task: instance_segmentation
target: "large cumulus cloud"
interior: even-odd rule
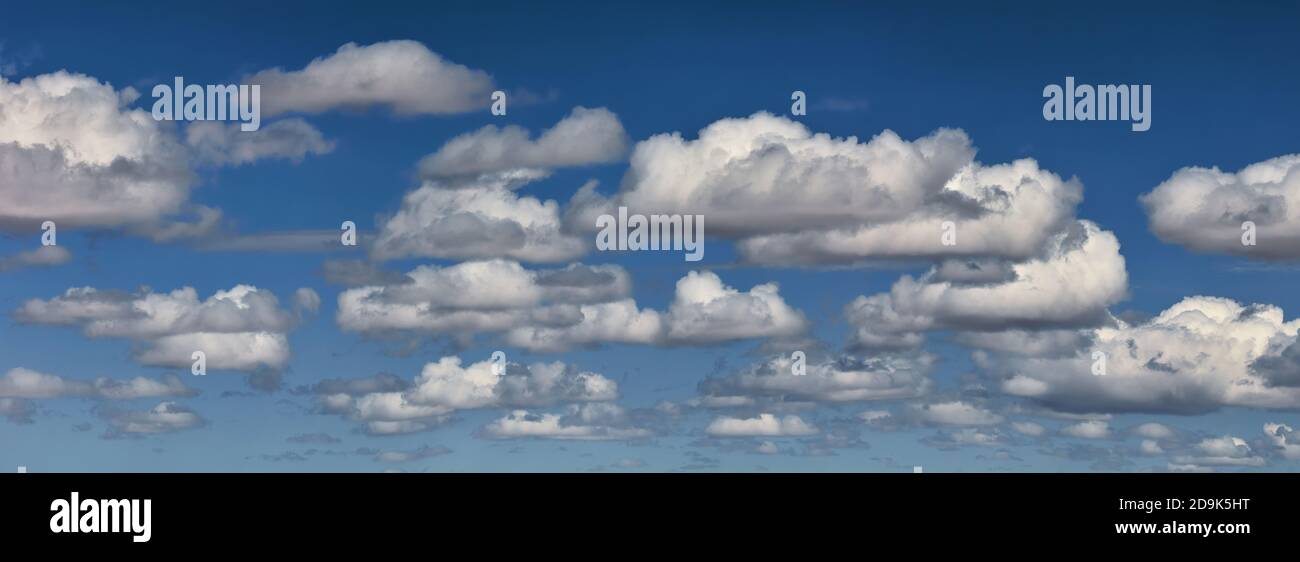
[[[30,324],[80,327],[87,337],[125,338],[141,344],[134,356],[139,363],[154,366],[189,368],[195,351],[204,351],[208,368],[247,371],[277,371],[287,366],[290,353],[286,334],[301,322],[305,314],[314,313],[319,305],[319,296],[311,289],[300,289],[294,296],[292,307],[283,309],[273,293],[253,286],[238,285],[229,290],[219,291],[201,301],[195,289],[187,287],[167,293],[157,293],[147,289],[132,293],[87,287],[73,288],[54,298],[27,300],[15,311],[18,321]]]
[[[1002,391],[1036,401],[1053,409],[1070,412],[1139,412],[1197,414],[1228,406],[1289,409],[1300,407],[1300,387],[1279,384],[1275,379],[1285,374],[1284,383],[1292,374],[1275,372],[1288,367],[1277,361],[1296,340],[1300,321],[1286,321],[1282,309],[1269,305],[1246,305],[1224,298],[1196,296],[1186,298],[1148,321],[1133,324],[1116,319],[1113,325],[1091,330],[1091,343],[1070,356],[1038,357],[1025,354],[977,352],[976,359],[986,370],[999,376]],[[1093,367],[1104,360],[1104,371]]]
[[[854,262],[870,258],[984,256],[1023,258],[1033,255],[1047,237],[1068,223],[1081,196],[1081,185],[1040,169],[1032,159],[988,167],[974,161],[974,149],[963,131],[944,129],[912,142],[888,130],[867,141],[812,133],[802,124],[762,112],[745,118],[720,120],[703,129],[696,140],[687,140],[677,133],[656,135],[636,145],[619,192],[608,199],[594,192],[580,194],[568,216],[573,224],[590,229],[596,215],[621,204],[640,214],[665,213],[702,214],[707,218],[710,235],[741,239],[739,250],[748,260],[775,265]],[[952,221],[963,242],[951,246],[940,243],[943,222]]]
[[[865,347],[908,347],[920,344],[924,331],[939,329],[997,332],[1005,330],[1054,328],[1097,325],[1108,318],[1107,308],[1125,296],[1127,289],[1127,273],[1116,236],[1087,221],[1079,221],[1048,239],[1043,256],[1009,265],[1004,280],[969,280],[947,274],[941,265],[919,279],[904,275],[887,293],[859,297],[846,307],[846,315],[855,329],[852,343]]]
[[[1181,169],[1141,198],[1149,219],[1151,230],[1163,240],[1201,251],[1250,256],[1268,259],[1294,259],[1300,257],[1300,154],[1291,154],[1252,164],[1236,172],[1226,172],[1216,168],[1189,167]],[[1255,246],[1243,244],[1243,224],[1248,220],[1256,225]]]
[[[339,295],[338,324],[346,330],[368,333],[408,331],[470,337],[482,332],[500,332],[507,343],[532,350],[556,351],[603,343],[698,345],[752,338],[796,336],[808,328],[804,316],[783,301],[775,284],[762,284],[744,292],[726,285],[713,272],[692,272],[678,282],[675,299],[667,312],[641,308],[631,297],[630,278],[622,268],[613,265],[589,266],[574,264],[562,269],[529,270],[512,261],[493,260],[462,263],[446,267],[420,266],[406,275],[414,282],[388,286],[366,286],[345,291]]]

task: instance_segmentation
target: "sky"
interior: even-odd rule
[[[1091,3],[1085,8],[1025,3],[565,3],[225,3],[221,7],[141,2],[128,7],[54,1],[7,7],[0,35],[0,466],[56,471],[611,471],[833,472],[1294,471],[1300,461],[1299,299],[1292,290],[1300,254],[1300,113],[1296,3]],[[179,76],[190,84],[260,84],[261,129],[247,133],[231,122],[154,120],[152,89]],[[1045,120],[1044,88],[1075,83],[1150,85],[1150,130],[1135,133],[1127,122]],[[704,259],[688,262],[681,251],[599,250],[597,216],[629,213],[703,216]],[[56,224],[56,246],[42,246],[43,222]],[[342,244],[343,222],[356,224],[358,245]],[[205,352],[207,375],[193,375],[193,351]],[[491,108],[495,91],[507,94],[504,115]],[[1244,222],[1254,224],[1254,245],[1242,243]]]

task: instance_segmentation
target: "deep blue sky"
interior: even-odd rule
[[[537,93],[543,102],[511,105],[508,122],[539,132],[579,106],[610,108],[634,141],[677,130],[689,138],[715,120],[764,110],[788,116],[790,91],[807,91],[811,111],[799,120],[814,131],[866,139],[887,128],[910,140],[944,126],[966,130],[986,164],[1032,156],[1047,170],[1081,179],[1085,189],[1078,215],[1116,233],[1128,265],[1130,297],[1112,310],[1157,313],[1187,295],[1210,294],[1300,311],[1293,268],[1242,268],[1242,259],[1195,254],[1152,236],[1137,198],[1186,165],[1217,166],[1229,170],[1300,150],[1299,2],[1250,4],[1095,2],[1081,4],[933,2],[900,6],[842,3],[476,2],[71,3],[52,1],[9,4],[0,20],[0,62],[17,62],[16,79],[65,69],[143,92],[177,74],[192,82],[224,83],[267,67],[297,68],[346,44],[413,38],[456,63],[489,72],[504,89]],[[303,448],[284,441],[293,434],[324,432],[343,439],[334,449],[412,450],[424,445],[445,445],[454,453],[400,466],[408,470],[587,470],[631,457],[650,470],[671,470],[691,463],[690,450],[718,459],[722,470],[897,470],[888,460],[933,471],[981,471],[1013,464],[1021,470],[1088,470],[1090,462],[1045,455],[1034,445],[1011,450],[1024,463],[1006,463],[981,450],[940,451],[921,443],[934,429],[862,433],[870,447],[822,457],[757,456],[698,443],[707,416],[697,416],[686,432],[647,444],[484,441],[474,431],[501,411],[467,412],[452,426],[400,437],[368,438],[337,417],[305,414],[308,400],[282,393],[222,398],[225,391],[247,391],[241,376],[188,379],[203,394],[184,401],[210,421],[201,429],[133,440],[101,440],[101,430],[73,431],[77,423],[99,423],[86,400],[45,402],[33,425],[0,424],[0,466],[27,465],[32,470],[380,470],[388,466],[363,455],[314,457],[309,463],[271,462],[260,457]],[[388,371],[408,379],[447,349],[435,343],[401,357],[387,344],[341,332],[333,321],[338,291],[316,273],[327,254],[202,252],[111,233],[68,232],[60,237],[77,258],[63,267],[0,273],[0,311],[82,285],[130,290],[143,285],[162,291],[190,285],[203,297],[242,282],[270,289],[284,300],[297,286],[317,289],[324,303],[319,315],[289,336],[294,355],[285,381],[289,386]],[[394,117],[384,108],[310,116],[310,122],[339,144],[334,152],[295,163],[270,161],[204,172],[194,201],[221,208],[245,232],[335,228],[341,220],[354,220],[367,232],[415,186],[414,163],[457,134],[499,121],[485,111],[451,116]],[[620,381],[625,407],[688,399],[720,360],[733,369],[752,361],[752,343],[670,351],[633,345],[517,358],[570,361]],[[72,377],[156,375],[166,371],[135,365],[125,340],[84,338],[74,329],[28,326],[0,320],[0,372],[20,365]],[[901,271],[739,268],[719,269],[727,283],[742,288],[775,279],[784,297],[815,321],[814,335],[836,347],[847,337],[839,309],[856,295],[885,291]],[[1151,131],[1133,134],[1123,123],[1044,122],[1041,89],[1067,76],[1082,82],[1152,84],[1154,105]],[[622,263],[633,273],[638,303],[662,309],[688,266],[675,256],[591,256],[585,261]],[[1227,409],[1195,418],[1126,415],[1115,427],[1156,418],[1191,432],[1257,434],[1262,422],[1300,417]],[[588,177],[616,187],[627,165],[621,163],[560,171],[527,192],[563,200]],[[953,394],[970,368],[967,351],[930,336],[944,360],[934,375],[940,392]],[[30,248],[36,237],[0,237],[0,255]],[[716,241],[705,264],[724,267],[733,255]],[[495,347],[485,342],[459,352],[466,360],[485,360]],[[850,418],[864,406],[829,408],[817,419]],[[400,260],[388,265],[402,271],[430,260]],[[853,107],[835,110],[818,104],[834,100]],[[1139,459],[1137,469],[1161,464]]]

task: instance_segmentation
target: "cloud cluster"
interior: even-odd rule
[[[404,196],[402,207],[381,226],[371,256],[383,260],[407,257],[430,257],[460,259],[506,258],[521,261],[554,263],[575,259],[589,251],[586,238],[567,231],[562,220],[558,202],[519,195],[514,190],[546,177],[556,168],[602,163],[620,159],[626,154],[627,136],[616,115],[604,108],[590,109],[579,107],[533,141],[526,130],[516,126],[501,128],[490,126],[452,139],[434,153],[423,158],[418,166],[423,185]]]
[[[94,400],[131,400],[145,398],[189,397],[198,394],[173,374],[159,378],[135,377],[128,379],[114,379],[107,377],[98,377],[90,381],[70,379],[19,367],[10,370],[0,377],[0,417],[4,417],[15,423],[30,423],[35,412],[33,401],[66,398],[78,398]]]
[[[1146,210],[1152,231],[1163,240],[1185,246],[1193,250],[1251,256],[1268,259],[1300,259],[1300,154],[1291,154],[1252,164],[1234,173],[1212,168],[1190,167],[1181,169],[1140,199]],[[1246,220],[1255,223],[1255,246],[1243,244],[1243,224]]]
[[[716,437],[776,437],[803,436],[815,434],[820,431],[817,427],[805,421],[797,415],[787,415],[782,417],[769,413],[762,413],[752,418],[739,418],[723,416],[714,419],[705,430],[708,435]]]
[[[133,88],[118,89],[87,75],[59,71],[12,82],[0,76],[0,231],[31,233],[45,221],[54,221],[59,228],[119,229],[163,242],[209,235],[222,213],[190,203],[195,164],[238,165],[265,158],[300,159],[309,154],[328,153],[334,145],[301,119],[288,119],[269,124],[257,132],[241,132],[234,126],[210,121],[187,124],[183,142],[174,123],[156,121],[147,111],[130,107],[140,96]],[[182,222],[187,215],[197,215],[198,223]],[[21,259],[52,258],[50,252]]]
[[[712,272],[692,272],[678,282],[674,301],[667,312],[639,308],[630,295],[630,278],[622,268],[613,265],[591,266],[576,264],[561,269],[529,270],[512,261],[494,260],[462,263],[445,267],[421,266],[406,274],[413,282],[398,285],[359,287],[342,292],[338,302],[338,324],[346,330],[368,333],[414,331],[467,338],[483,332],[501,333],[508,344],[536,351],[556,351],[603,343],[695,345],[750,338],[794,336],[807,329],[806,318],[784,302],[774,284],[764,284],[743,292],[726,285]]]
[[[1001,424],[1006,418],[977,405],[962,401],[949,401],[913,405],[911,415],[923,423],[935,425],[960,426],[991,426]]]
[[[1245,305],[1223,298],[1198,296],[1186,298],[1148,321],[1132,324],[1117,319],[1114,325],[1091,330],[1091,344],[1068,356],[1043,357],[1017,353],[976,352],[977,363],[1001,379],[1001,390],[1016,396],[1026,397],[1055,410],[1070,412],[1139,412],[1192,414],[1209,412],[1224,406],[1271,408],[1300,408],[1300,387],[1288,384],[1294,379],[1294,365],[1284,360],[1297,338],[1300,320],[1285,321],[1282,309],[1269,305]]]
[[[188,198],[192,175],[187,167],[188,153],[170,131],[144,111],[126,107],[139,96],[131,89],[119,91],[88,76],[61,71],[11,82],[0,76],[0,230],[17,231],[31,229],[49,219],[61,226],[115,227],[156,223],[181,209]]]
[[[887,293],[858,297],[846,309],[846,316],[855,329],[852,343],[865,348],[911,347],[920,344],[925,331],[939,329],[993,332],[1022,329],[1038,329],[1096,325],[1108,319],[1107,307],[1125,297],[1127,289],[1126,267],[1115,236],[1087,221],[1079,221],[1048,239],[1044,256],[1010,265],[1007,280],[970,282],[946,276],[942,267],[936,267],[920,279],[904,276]]]
[[[207,423],[204,419],[191,409],[171,401],[165,401],[148,410],[128,410],[104,406],[97,408],[98,415],[109,424],[110,428],[107,437],[129,436],[143,434],[154,434],[175,432],[200,427]]]
[[[418,377],[409,385],[392,375],[344,381],[324,381],[313,388],[323,412],[340,415],[362,423],[367,433],[379,435],[420,431],[445,423],[458,410],[505,407],[544,407],[562,404],[612,401],[618,397],[617,384],[604,376],[558,362],[526,365],[511,363],[499,364],[489,360],[463,366],[459,357],[443,357],[439,361],[426,364]]]
[[[136,377],[123,380],[99,377],[91,381],[73,380],[20,367],[12,369],[0,378],[0,397],[22,399],[50,399],[72,397],[113,400],[126,400],[142,398],[184,397],[196,394],[194,390],[188,387],[174,374],[159,378]]]
[[[864,358],[845,356],[807,364],[801,374],[796,374],[792,357],[781,355],[752,365],[737,373],[724,377],[706,379],[700,383],[699,390],[705,404],[722,405],[749,405],[760,401],[813,402],[838,402],[909,399],[923,396],[933,386],[927,375],[937,358],[927,354],[914,355],[886,355]]]
[[[634,426],[627,412],[619,405],[608,403],[570,405],[562,414],[552,413],[536,413],[525,410],[516,410],[487,424],[481,431],[484,436],[496,439],[548,439],[593,441],[645,439],[653,434],[648,430]]]
[[[1021,259],[1033,255],[1047,237],[1068,223],[1081,196],[1081,186],[1040,169],[1032,159],[986,167],[974,161],[974,149],[963,131],[944,129],[911,142],[888,130],[867,141],[816,134],[797,122],[760,112],[747,118],[718,120],[699,132],[697,140],[686,140],[678,133],[656,135],[635,145],[621,189],[610,199],[590,192],[571,213],[574,223],[590,230],[595,216],[621,204],[638,213],[705,214],[712,235],[739,238],[741,254],[750,261],[772,265],[848,263],[874,258],[994,256]],[[963,243],[951,246],[940,243],[943,222],[952,220]]]
[[[405,195],[400,210],[384,222],[371,249],[372,257],[381,260],[415,257],[461,259],[497,258],[546,263],[562,262],[577,258],[589,251],[586,238],[563,232],[559,204],[555,201],[520,195],[513,190],[541,174],[513,173],[490,175],[464,181],[453,188],[430,181]]]
[[[23,303],[14,313],[20,322],[42,325],[80,326],[87,337],[127,338],[142,345],[133,356],[143,365],[190,368],[195,351],[204,351],[208,368],[253,371],[264,369],[279,370],[286,366],[290,355],[286,333],[299,325],[305,313],[314,313],[319,305],[319,296],[311,289],[301,289],[295,294],[292,309],[281,308],[278,300],[271,292],[246,285],[239,285],[229,290],[219,291],[201,302],[194,288],[187,287],[167,293],[156,293],[145,288],[135,293],[100,290],[90,287],[68,289],[64,294],[50,299],[32,299]]]
[[[1266,459],[1256,453],[1243,438],[1226,435],[1225,436],[1206,438],[1200,441],[1188,454],[1176,456],[1171,460],[1170,470],[1179,471],[1198,471],[1206,468],[1221,467],[1258,467],[1267,464]]]

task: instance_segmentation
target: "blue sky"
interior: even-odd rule
[[[406,39],[456,64],[489,74],[493,87],[511,94],[507,116],[493,116],[486,107],[446,112],[404,112],[379,99],[263,118],[264,128],[278,119],[302,119],[333,146],[288,159],[273,153],[241,165],[185,164],[195,174],[185,204],[222,210],[224,231],[191,240],[157,240],[130,221],[59,228],[59,245],[72,252],[66,264],[0,271],[0,373],[20,367],[72,381],[177,375],[196,395],[113,400],[72,394],[49,398],[8,391],[34,410],[0,423],[0,463],[42,471],[529,471],[648,470],[904,471],[921,464],[926,471],[1295,470],[1300,439],[1265,435],[1264,424],[1300,424],[1285,398],[1264,406],[1218,395],[1188,406],[1203,374],[1182,372],[1169,400],[1115,399],[1088,415],[1058,407],[1077,398],[1063,390],[1055,407],[1007,389],[1012,373],[976,364],[959,334],[978,322],[938,321],[920,347],[903,351],[857,348],[843,308],[860,295],[885,294],[902,275],[923,276],[938,259],[866,259],[833,267],[754,265],[731,246],[735,238],[706,236],[706,259],[690,264],[676,253],[590,251],[571,260],[521,264],[526,270],[557,268],[571,262],[617,265],[629,273],[637,306],[664,312],[674,300],[674,285],[691,271],[711,271],[740,292],[775,282],[782,301],[808,320],[801,342],[766,335],[713,342],[594,343],[551,352],[510,345],[491,329],[466,340],[418,330],[379,334],[340,328],[338,296],[353,287],[328,282],[325,262],[358,261],[400,274],[424,265],[450,268],[466,260],[412,255],[368,262],[366,248],[212,249],[224,239],[289,232],[335,235],[340,221],[354,220],[367,244],[423,181],[416,164],[454,138],[489,125],[523,127],[535,138],[580,107],[608,109],[625,132],[628,150],[618,157],[548,167],[550,176],[518,188],[517,195],[556,200],[561,207],[589,179],[609,198],[633,183],[627,154],[655,135],[678,132],[689,142],[716,121],[768,112],[834,138],[863,144],[887,128],[910,142],[943,128],[960,129],[978,150],[974,160],[990,166],[1028,158],[1063,179],[1077,178],[1084,190],[1071,218],[1089,220],[1118,239],[1127,277],[1121,297],[1105,299],[1100,308],[1137,326],[1189,296],[1206,295],[1279,307],[1290,322],[1300,305],[1292,290],[1295,256],[1267,260],[1230,251],[1196,250],[1197,224],[1159,238],[1139,197],[1164,184],[1179,189],[1176,172],[1195,165],[1229,172],[1300,151],[1295,3],[1255,5],[1093,3],[1084,9],[1013,2],[987,6],[942,2],[906,7],[851,4],[725,3],[719,5],[472,3],[359,4],[328,2],[186,6],[170,3],[125,7],[50,2],[11,7],[0,25],[0,67],[9,86],[64,70],[143,95],[118,110],[149,112],[152,86],[183,75],[189,83],[228,84],[271,68],[294,72],[352,42],[363,48]],[[582,407],[560,400],[541,405],[460,408],[423,431],[381,436],[365,433],[359,416],[325,412],[309,387],[328,379],[362,379],[385,371],[410,383],[427,363],[455,355],[466,365],[487,360],[498,349],[519,364],[560,361],[618,383],[615,405],[637,437],[588,440],[492,435],[488,426],[517,408],[539,415]],[[278,390],[251,388],[247,371],[216,368],[206,377],[141,359],[142,339],[87,336],[82,327],[32,319],[17,313],[32,298],[48,302],[73,287],[165,293],[192,286],[201,300],[244,283],[269,292],[295,321],[285,332],[291,357],[275,368]],[[768,401],[730,409],[702,405],[701,380],[728,376],[814,341],[831,357],[935,356],[925,392],[901,399]],[[1152,128],[1136,134],[1125,123],[1044,121],[1042,89],[1069,76],[1090,84],[1150,84],[1153,92]],[[708,429],[721,419],[756,420],[762,414],[795,417],[818,430],[807,434],[732,435]],[[116,424],[166,399],[203,420],[144,434]],[[37,249],[40,231],[6,223],[0,237],[0,257]],[[998,421],[976,423],[917,414],[938,403]],[[300,287],[319,295],[319,311],[293,310]],[[790,115],[790,92],[808,93],[808,115]],[[1168,438],[1134,433],[1146,421],[1171,429]],[[952,435],[989,437],[990,445],[948,445]],[[888,411],[893,421],[881,425],[862,421],[863,411]],[[1285,217],[1265,244],[1287,245]],[[159,133],[183,140],[187,124],[165,124]],[[1271,344],[1284,349],[1296,329],[1282,326]],[[1067,329],[1088,332],[1106,323],[1073,319]],[[1085,438],[1061,430],[1080,424],[1105,434]],[[1058,288],[1066,301],[1090,280]],[[1013,423],[1039,425],[1039,435],[1014,430]],[[1161,453],[1143,452],[1143,440],[1158,444]],[[4,137],[25,150],[35,141]],[[803,185],[786,184],[796,202]],[[1236,375],[1256,373],[1244,362]]]

